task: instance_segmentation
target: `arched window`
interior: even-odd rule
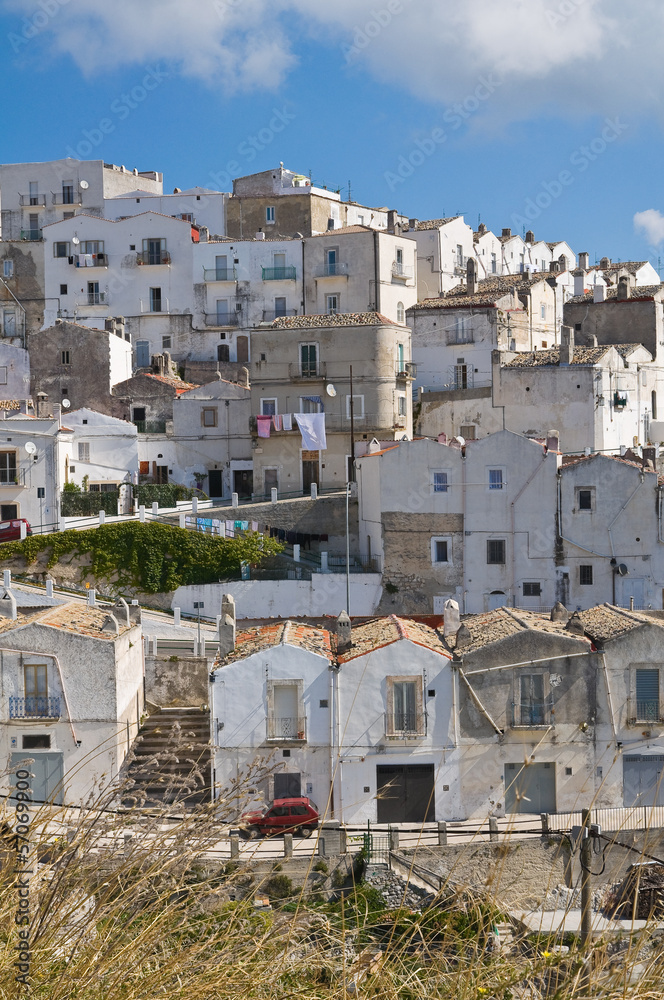
[[[403,302],[399,301],[397,304],[397,323],[405,323],[405,310]]]

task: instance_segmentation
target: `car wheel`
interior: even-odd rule
[[[298,832],[302,837],[306,838],[310,838],[313,832],[311,827],[301,827]]]
[[[249,833],[249,839],[258,839],[260,835],[260,831],[259,828],[254,826],[249,828],[248,835]]]
[[[241,839],[245,840],[249,840],[251,837],[251,833],[250,829],[246,828],[240,828],[238,832]]]

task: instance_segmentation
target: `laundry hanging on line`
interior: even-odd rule
[[[258,437],[263,438],[269,438],[272,419],[272,415],[268,416],[257,416],[257,421]]]
[[[295,415],[302,438],[302,449],[308,451],[318,451],[326,449],[325,413],[316,413],[304,414],[300,413]]]

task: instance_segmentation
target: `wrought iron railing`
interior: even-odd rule
[[[547,699],[541,702],[512,703],[512,728],[525,727],[536,727],[553,725],[555,721],[555,717],[550,703]]]
[[[35,207],[46,206],[47,198],[46,194],[38,194],[34,195],[26,194],[19,194],[19,201],[21,206],[30,207]]]
[[[289,363],[289,378],[293,380],[325,379],[326,375],[326,362],[320,362],[302,363]]]
[[[53,193],[52,196],[52,203],[55,205],[69,205],[80,206],[82,203],[82,196],[77,192],[73,190],[67,192]]]
[[[262,317],[262,322],[271,322],[282,317],[290,317],[298,315],[298,309],[274,309],[272,310],[263,310]]]
[[[262,278],[264,281],[273,280],[296,280],[296,266],[284,266],[282,267],[262,267]]]
[[[405,278],[413,278],[414,274],[414,269],[412,266],[408,266],[396,261],[394,261],[392,265],[392,275],[396,277]]]
[[[414,712],[396,710],[391,713],[385,713],[385,733],[387,737],[404,739],[411,737],[426,735],[426,714]]]
[[[349,264],[345,262],[328,262],[316,270],[315,276],[319,277],[348,276],[350,272]]]
[[[136,256],[138,264],[147,265],[163,265],[171,263],[171,256],[169,252],[165,250],[155,251],[146,250],[137,252]]]
[[[205,314],[205,325],[213,327],[234,327],[240,325],[241,314],[237,312],[217,312],[213,313]]]
[[[660,718],[659,698],[651,698],[653,699],[639,700],[636,701],[636,721],[641,722],[658,722]]]
[[[415,378],[417,374],[417,365],[412,362],[397,361],[396,364],[395,370],[397,378]]]
[[[272,740],[306,740],[306,718],[300,718],[267,716],[267,739]]]
[[[60,697],[36,696],[19,697],[9,696],[9,711],[10,719],[31,718],[60,718]]]
[[[21,230],[21,234],[20,238],[24,241],[41,241],[43,237],[41,229],[30,229],[26,230]]]
[[[133,421],[137,429],[138,434],[165,433],[166,427],[166,420],[157,420],[149,421],[145,420],[143,421]]]

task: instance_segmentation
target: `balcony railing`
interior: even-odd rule
[[[9,711],[10,719],[39,718],[59,719],[60,715],[60,697],[35,696],[21,697],[9,696]]]
[[[518,703],[512,703],[512,728],[536,728],[555,725],[555,715],[548,699],[542,702]]]
[[[26,207],[45,207],[47,203],[47,196],[44,194],[29,195],[31,194],[20,194],[19,197],[20,205]]]
[[[204,268],[204,281],[209,282],[220,281],[218,282],[237,281],[237,269],[234,267],[219,267],[215,268]]]
[[[94,253],[96,254],[78,253],[69,256],[70,263],[77,267],[108,267],[108,255],[104,252]]]
[[[21,230],[20,239],[26,241],[41,241],[43,238],[41,229],[29,229],[27,230]]]
[[[61,192],[52,194],[52,203],[55,205],[67,205],[82,206],[82,197],[79,192],[72,190],[71,192],[65,193]]]
[[[299,363],[289,363],[289,379],[294,380],[326,379],[326,362],[320,362],[307,364]]]
[[[297,275],[295,266],[286,266],[282,267],[262,267],[262,278],[264,281],[275,280],[295,280]]]
[[[316,270],[315,275],[317,277],[325,277],[348,276],[350,272],[349,264],[345,262],[328,262]]]
[[[284,718],[268,716],[267,721],[267,740],[273,740],[296,741],[306,741],[306,717],[294,718],[288,717]]]
[[[392,273],[393,277],[405,279],[414,278],[414,269],[412,266],[408,266],[396,261],[394,261],[392,265]]]
[[[416,377],[417,371],[417,365],[412,362],[405,362],[397,362],[395,367],[396,377],[406,379],[412,379]]]
[[[660,718],[660,714],[659,699],[655,698],[641,701],[637,699],[636,704],[636,722],[658,722]]]
[[[205,314],[205,325],[212,327],[236,327],[240,325],[241,314],[238,312],[229,312],[219,313],[215,313]]]
[[[289,317],[298,315],[298,309],[282,309],[278,310],[274,310],[263,310],[262,319],[263,322],[272,322],[276,319],[283,317]]]
[[[396,711],[392,713],[386,713],[384,717],[385,721],[385,734],[388,738],[397,739],[406,739],[426,735],[426,713],[406,712]]]
[[[167,265],[171,263],[171,256],[169,252],[165,250],[157,251],[155,252],[146,250],[137,252],[136,257],[138,265]]]
[[[142,314],[161,314],[170,312],[170,304],[169,299],[162,298],[157,301],[152,301],[140,300],[140,309]]]
[[[98,292],[89,292],[76,302],[76,307],[85,306],[100,306],[107,305],[110,301],[108,292],[104,291]]]
[[[158,434],[165,433],[166,429],[166,421],[164,420],[142,421],[136,420],[132,422],[135,424],[138,434]]]

